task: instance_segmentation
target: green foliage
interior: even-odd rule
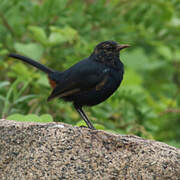
[[[8,115],[7,120],[12,120],[26,122],[53,122],[53,121],[52,117],[48,114],[44,114],[40,116],[38,116],[34,114],[29,114],[25,116],[21,114],[14,114],[9,116]]]
[[[87,127],[86,123],[82,120],[78,122],[77,121],[76,126],[83,127]],[[106,130],[104,126],[99,124],[94,124],[94,127],[97,129]],[[108,129],[107,128],[107,130],[108,130]]]
[[[151,0],[147,1],[139,0],[132,1],[128,0],[114,0],[110,1],[100,0],[87,0],[83,1],[61,0],[46,0],[42,1],[38,0],[30,1],[13,0],[9,1],[5,0],[1,0],[0,13],[0,111],[1,117],[12,117],[16,119],[30,121],[32,116],[33,120],[40,119],[45,122],[53,120],[50,118],[45,119],[29,115],[23,116],[19,114],[51,114],[55,121],[61,121],[75,125],[84,126],[79,116],[70,103],[66,103],[61,100],[54,100],[49,103],[45,101],[51,90],[49,86],[47,77],[37,70],[14,59],[8,59],[5,55],[9,52],[16,52],[33,58],[40,62],[58,70],[62,71],[78,61],[79,60],[88,56],[96,44],[102,41],[111,39],[123,43],[131,44],[132,47],[121,52],[121,58],[125,66],[125,74],[123,82],[121,86],[115,94],[105,102],[95,107],[84,109],[97,128],[119,133],[128,134],[135,134],[147,138],[163,141],[172,145],[180,147],[180,133],[179,129],[180,111],[180,51],[178,47],[180,46],[180,8],[178,0]]]
[[[12,83],[12,84],[5,93],[6,96],[4,96],[0,95],[0,101],[2,102],[3,106],[1,109],[2,117],[4,117],[8,114],[18,111],[16,108],[16,105],[22,102],[26,102],[30,99],[34,98],[36,96],[32,95],[23,95],[23,93],[26,89],[27,88],[29,83],[27,82],[22,81],[18,79],[17,80]],[[5,85],[6,86],[9,86],[10,83],[6,81],[0,83],[0,89],[4,90]],[[3,91],[2,93],[4,93]],[[24,84],[21,84],[22,83]]]

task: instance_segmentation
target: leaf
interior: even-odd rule
[[[165,45],[160,45],[162,46],[158,46],[157,49],[158,53],[162,56],[168,60],[171,60],[172,58],[172,53],[169,47]]]
[[[86,123],[83,121],[78,121],[80,122],[76,123],[76,126],[81,127],[87,127]],[[98,124],[94,124],[94,127],[97,129],[105,130],[105,127],[102,125]]]
[[[9,116],[5,119],[9,120],[22,121],[22,122],[26,120],[25,119],[24,115],[18,114],[14,114]]]
[[[5,115],[7,112],[10,105],[10,97],[12,96],[13,92],[13,91],[17,85],[20,81],[19,79],[16,79],[16,81],[14,81],[12,85],[10,87],[7,92],[6,97],[4,104],[4,106],[2,114]]]
[[[7,99],[5,97],[0,95],[0,100],[5,101]]]
[[[143,90],[141,85],[143,81],[143,80],[139,74],[135,71],[134,70],[129,68],[128,70],[127,68],[125,75],[124,74],[124,79],[121,86],[121,90],[130,91],[132,90],[134,93],[141,92],[143,91],[141,90]]]
[[[146,66],[147,68],[149,64],[148,59],[142,48],[135,48],[137,49],[132,50],[134,51],[122,52],[121,56],[122,62],[124,58],[125,60],[125,62],[126,66],[132,69],[138,70],[142,70],[144,71]]]
[[[44,49],[41,45],[34,43],[25,44],[21,43],[15,43],[14,47],[16,51],[29,57],[34,59],[39,60],[41,57],[43,53]]]
[[[48,75],[42,74],[38,80],[37,82],[39,85],[43,85],[44,86],[49,87],[49,84],[47,76]]]
[[[25,116],[25,121],[30,122],[42,122],[40,117],[34,114],[29,114]]]
[[[172,19],[170,23],[171,23],[171,25],[179,27],[180,25],[180,19],[176,17],[172,18]]]
[[[61,34],[57,32],[53,32],[50,34],[49,41],[50,45],[55,45],[60,44],[64,42],[66,42],[66,41],[65,37]]]
[[[80,127],[83,126],[87,127],[86,123],[82,120],[80,122],[79,120],[76,124],[76,126]]]
[[[124,78],[125,78],[124,82],[129,85],[141,85],[143,80],[142,79],[142,78],[137,72],[132,69],[128,68],[126,71],[126,75],[125,73]]]
[[[4,86],[8,86],[10,83],[7,81],[3,81],[5,82],[1,82],[0,85],[0,89],[6,87]]]
[[[175,52],[175,59],[180,62],[180,50],[178,48]]]
[[[17,77],[28,82],[29,82],[34,78],[32,77],[37,77],[37,74],[33,74],[35,73],[29,69],[32,69],[33,71],[33,68],[31,68],[25,64],[19,63],[17,63],[13,65],[11,70],[12,71],[8,72],[8,76],[10,77],[17,78]]]
[[[7,49],[3,49],[1,50],[0,51],[0,55],[2,56],[7,55],[9,51]]]
[[[16,100],[15,100],[14,104],[19,104],[17,103],[24,102],[25,101],[33,98],[37,96],[35,95],[29,95],[25,96],[22,96]]]
[[[48,43],[48,39],[45,32],[41,27],[35,26],[29,26],[28,28],[32,33],[34,40],[38,41],[39,42],[43,45],[46,46]]]
[[[105,130],[105,127],[103,125],[99,124],[95,123],[97,124],[94,124],[94,126],[96,129]]]
[[[8,120],[12,120],[26,122],[53,122],[53,119],[51,115],[47,114],[45,114],[41,116],[40,117],[34,114],[30,114],[25,116],[26,115],[18,114],[14,114],[7,117]]]
[[[53,119],[51,115],[47,114],[44,114],[40,116],[40,117],[43,123],[44,122],[53,122]]]
[[[68,26],[67,26],[63,28],[55,27],[56,26],[52,26],[50,27],[51,33],[49,37],[49,41],[50,45],[55,45],[60,44],[66,42],[72,43],[75,39],[77,39],[78,34],[76,30]]]

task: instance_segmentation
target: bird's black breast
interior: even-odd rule
[[[112,67],[103,66],[101,67],[105,70],[109,70],[109,75],[108,73],[107,79],[103,85],[99,88],[95,87],[90,90],[86,91],[80,92],[76,94],[62,98],[66,101],[71,101],[81,106],[92,106],[100,103],[104,101],[109,97],[116,91],[120,84],[123,78],[124,69],[123,68],[123,64],[120,62],[117,69],[112,68]]]

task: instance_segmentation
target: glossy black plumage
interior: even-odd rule
[[[104,101],[116,91],[120,84],[123,78],[124,68],[122,63],[119,58],[119,54],[120,50],[124,48],[129,47],[128,45],[120,45],[113,41],[106,41],[97,45],[94,50],[92,54],[87,58],[79,62],[63,72],[59,72],[51,69],[33,60],[26,57],[14,54],[10,54],[9,56],[19,59],[27,63],[32,65],[46,73],[47,73],[50,80],[50,83],[53,88],[51,95],[47,98],[50,100],[57,97],[61,98],[66,101],[71,101],[78,112],[85,121],[90,129],[95,129],[85,114],[82,110],[82,106],[92,106],[100,103]]]

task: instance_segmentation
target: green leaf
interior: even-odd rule
[[[25,95],[27,96],[22,96],[20,97],[16,100],[15,100],[14,104],[18,104],[18,103],[26,101],[35,97],[37,96],[35,95]]]
[[[148,65],[150,64],[148,59],[149,59],[145,53],[142,48],[137,48],[135,49],[127,52],[127,51],[121,53],[121,58],[123,62],[124,60],[125,65],[130,68],[132,69],[139,70],[137,71],[142,70],[148,69]]]
[[[178,48],[175,52],[175,59],[180,62],[180,50]]]
[[[66,42],[66,38],[61,34],[57,32],[53,32],[50,34],[49,41],[50,45],[55,45],[60,44],[64,42]]]
[[[130,91],[131,91],[135,93],[142,92],[143,90],[142,86],[141,85],[143,81],[142,77],[135,71],[132,69],[128,68],[126,71],[125,76],[124,74],[124,79],[121,86],[121,90]]]
[[[44,86],[49,87],[49,82],[46,74],[42,74],[38,80],[37,82],[39,85],[43,85]]]
[[[0,55],[3,56],[8,54],[8,50],[7,49],[3,49],[1,50],[0,51]]]
[[[172,53],[169,47],[165,45],[160,45],[162,46],[158,46],[157,49],[158,53],[162,56],[168,60],[171,60],[172,58]]]
[[[5,97],[0,95],[0,99],[1,101],[5,101],[7,99]]]
[[[78,121],[80,122],[76,123],[76,126],[80,127],[83,126],[87,127],[86,123],[82,120],[83,121]],[[105,127],[102,125],[98,124],[94,124],[94,127],[97,129],[105,130]]]
[[[18,114],[14,114],[9,116],[5,119],[9,120],[22,121],[22,122],[26,120],[25,119],[24,115]]]
[[[40,117],[43,123],[44,122],[53,122],[53,119],[51,115],[47,114],[44,114],[40,116]]]
[[[46,74],[42,74],[38,80],[37,82],[39,85],[43,85],[44,86],[49,87],[49,84],[48,79]]]
[[[76,124],[76,126],[81,127],[82,126],[86,126],[87,127],[86,123],[82,120],[80,122],[79,120]]]
[[[25,44],[21,43],[15,43],[14,47],[16,51],[20,53],[21,54],[23,54],[31,58],[38,60],[40,59],[43,53],[44,49],[41,45],[34,43]]]
[[[0,82],[0,89],[6,87],[4,86],[8,86],[10,83],[7,81],[3,81],[5,82]]]
[[[7,117],[8,120],[12,120],[26,122],[53,122],[53,119],[51,115],[47,114],[41,115],[40,117],[34,114],[23,115],[21,114],[14,114]]]
[[[52,26],[50,27],[51,33],[49,37],[49,41],[50,45],[55,45],[60,44],[66,42],[72,43],[76,38],[77,40],[78,35],[77,31],[74,29],[68,26],[67,26],[63,28],[55,27],[56,26]]]
[[[180,25],[180,19],[175,17],[173,18],[172,19],[170,23],[171,23],[171,25],[179,27]]]
[[[103,125],[99,124],[95,123],[97,124],[94,124],[94,127],[97,129],[101,130],[105,130],[105,127]]]
[[[38,41],[39,42],[43,45],[46,46],[48,43],[48,39],[45,32],[41,27],[35,26],[29,26],[28,28],[32,33],[34,40]]]
[[[25,117],[25,121],[30,122],[42,122],[41,118],[38,116],[34,114],[29,114],[25,116],[23,117]]]

